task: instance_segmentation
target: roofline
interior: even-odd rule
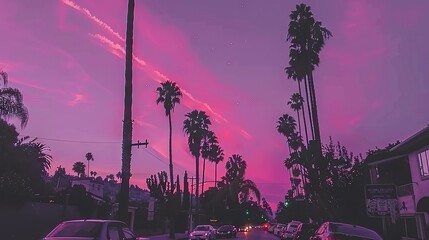
[[[400,143],[394,147],[389,150],[391,151],[395,151],[396,149],[409,142],[419,135],[429,130],[429,123],[426,127],[409,137],[405,140]]]
[[[376,161],[375,161],[368,163],[368,166],[373,166],[383,163],[395,160],[401,158],[409,156],[406,154],[402,154],[404,155],[399,155],[383,159]]]

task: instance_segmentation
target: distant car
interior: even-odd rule
[[[215,232],[216,230],[210,225],[197,225],[194,230],[189,234],[189,238],[190,240],[195,239],[215,239]]]
[[[240,226],[238,229],[239,232],[245,232],[249,231],[249,228],[246,226]]]
[[[308,223],[301,223],[297,228],[294,234],[293,240],[308,240],[314,233],[318,226],[316,224]]]
[[[363,227],[344,223],[332,222],[325,222],[317,229],[315,233],[309,240],[319,240],[342,239],[346,239],[367,240],[382,240],[382,238],[374,231],[370,229]]]
[[[86,219],[88,220],[79,220],[65,221],[56,226],[43,240],[60,240],[69,239],[90,240],[88,239],[107,240],[115,239],[136,240],[138,239],[126,224],[120,221],[112,220]]]
[[[236,238],[237,233],[237,229],[232,225],[224,225],[220,227],[219,227],[216,232],[216,238]]]

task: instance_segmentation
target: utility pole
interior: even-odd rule
[[[133,143],[130,145],[135,146],[137,146],[138,149],[141,145],[145,145],[146,149],[149,143],[146,138],[145,142],[143,142],[137,141],[137,143]]]
[[[195,177],[191,177],[187,179],[191,179],[191,185],[190,202],[190,207],[189,220],[190,218],[189,223],[189,231],[190,233],[193,229],[193,210],[192,203],[193,187],[194,184],[193,183],[194,179],[196,179]]]

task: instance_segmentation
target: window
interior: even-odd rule
[[[418,154],[418,159],[420,171],[421,176],[424,177],[428,177],[429,175],[429,149]]]
[[[126,240],[131,240],[135,239],[135,237],[130,229],[126,227],[123,227],[122,229],[125,239]]]
[[[109,223],[108,230],[109,240],[120,240],[120,235],[119,231],[118,226],[110,224]]]

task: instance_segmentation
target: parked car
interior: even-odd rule
[[[344,223],[330,222],[325,222],[317,229],[315,233],[309,240],[323,240],[340,239],[347,240],[351,239],[356,240],[382,240],[382,238],[374,231],[370,229],[363,227]]]
[[[273,233],[275,228],[277,224],[272,224],[268,229],[268,231],[269,233]]]
[[[291,221],[291,222],[287,224],[287,226],[283,228],[282,232],[280,234],[281,239],[284,240],[292,240],[293,238],[293,236],[297,228],[301,223],[302,222],[296,221]]]
[[[88,220],[79,220],[65,221],[56,226],[43,240],[55,240],[72,239],[87,240],[91,239],[104,240],[116,239],[135,240],[139,239],[134,234],[126,224],[120,221],[112,220],[86,219]]]
[[[311,223],[302,223],[300,224],[299,224],[294,234],[293,240],[308,240],[314,233],[318,226],[318,225]]]
[[[237,229],[232,225],[224,225],[220,227],[219,227],[216,232],[216,238],[236,238],[237,233]]]
[[[274,235],[279,236],[280,236],[282,231],[285,226],[286,228],[286,225],[284,224],[277,224],[274,229],[273,232]]]
[[[197,225],[193,231],[189,234],[189,239],[215,239],[216,231],[211,225]]]

